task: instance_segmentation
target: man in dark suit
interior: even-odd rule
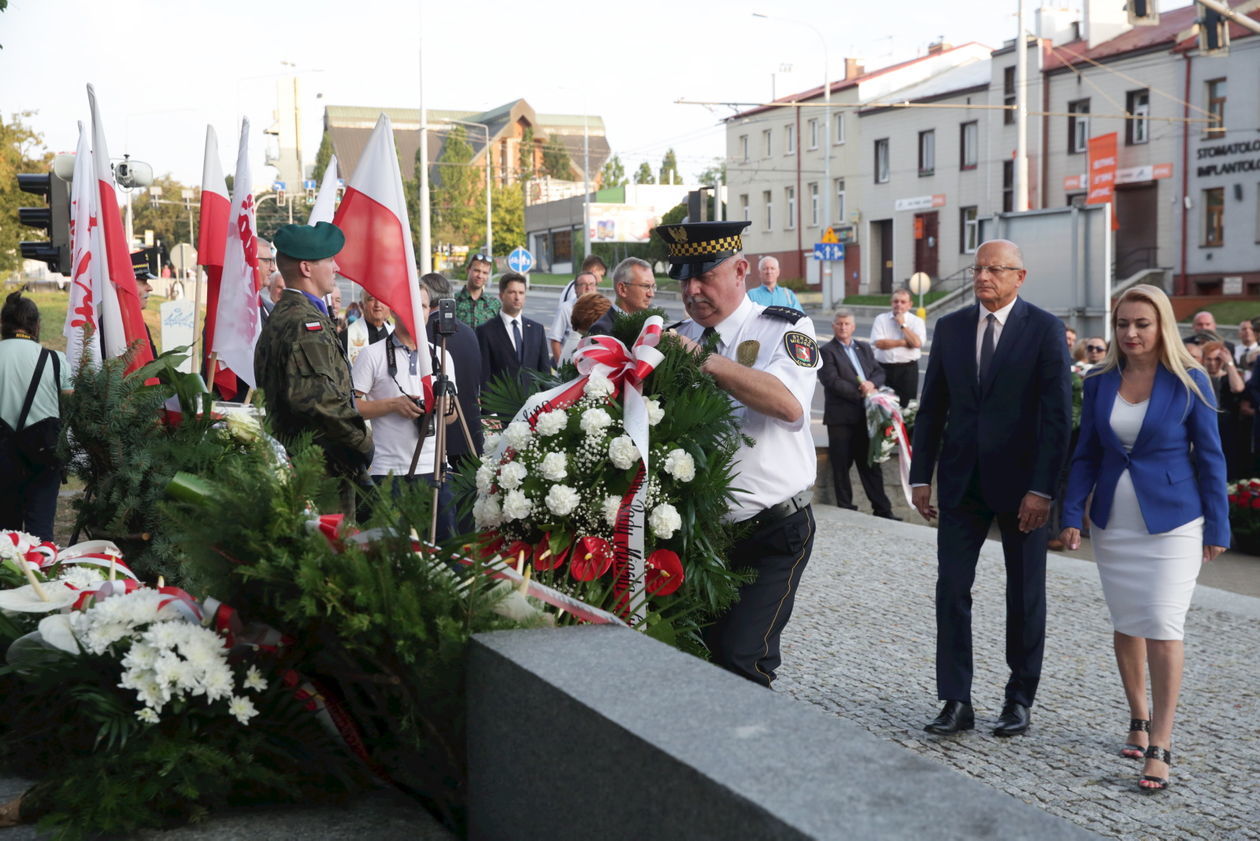
[[[833,321],[834,339],[821,347],[822,366],[818,372],[825,394],[824,422],[828,431],[828,445],[837,505],[855,511],[849,472],[855,461],[860,480],[876,516],[897,521],[884,488],[881,466],[867,461],[870,442],[866,421],[865,398],[885,384],[885,375],[869,344],[854,339],[855,319],[849,310],[841,309],[836,312]]]
[[[1044,647],[1047,522],[1070,432],[1071,400],[1068,358],[1059,319],[1017,297],[1026,273],[1020,248],[1010,241],[993,240],[980,245],[972,271],[977,305],[942,317],[937,325],[914,432],[910,477],[914,507],[928,520],[938,515],[931,503],[932,468],[937,467],[939,505],[936,674],[939,699],[945,702],[939,716],[924,728],[934,734],[950,734],[975,727],[971,696],[972,669],[971,592],[979,551],[995,518],[1001,531],[1007,578],[1006,658],[1011,673],[995,735],[1010,736],[1026,731],[1040,675]]]
[[[614,305],[588,329],[588,335],[610,335],[616,318],[647,309],[651,306],[657,288],[651,264],[641,258],[629,257],[621,261],[613,271]]]
[[[550,360],[544,328],[541,324],[522,315],[526,294],[525,276],[515,272],[508,272],[501,276],[499,283],[500,312],[476,329],[481,355],[481,382],[483,386],[492,378],[506,372],[521,374],[524,369],[546,372],[551,370]]]

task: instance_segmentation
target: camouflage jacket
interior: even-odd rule
[[[255,350],[254,367],[257,386],[264,391],[266,409],[273,429],[282,443],[287,445],[304,431],[312,431],[314,442],[323,448],[331,473],[353,476],[369,465],[374,454],[370,430],[353,404],[349,366],[332,321],[297,290],[284,292],[264,325]]]

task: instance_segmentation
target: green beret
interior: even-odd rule
[[[336,226],[328,222],[321,221],[312,226],[296,224],[288,224],[279,228],[273,237],[273,245],[277,252],[295,260],[317,261],[333,256],[341,251],[345,243],[344,233]]]

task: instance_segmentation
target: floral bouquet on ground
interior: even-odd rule
[[[1227,486],[1230,524],[1235,549],[1249,554],[1260,555],[1260,479],[1253,478],[1239,480]]]
[[[567,380],[530,396],[501,379],[483,397],[489,411],[512,418],[500,436],[490,435],[472,488],[467,488],[482,556],[503,556],[545,583],[623,617],[629,624],[671,644],[700,654],[699,628],[734,599],[740,579],[724,562],[733,527],[722,522],[728,509],[733,456],[741,440],[730,400],[700,368],[701,360],[661,331],[661,316],[644,313],[618,320],[615,336],[587,337],[579,347]]]
[[[912,424],[918,409],[918,400],[913,400],[903,409],[895,392],[887,387],[882,387],[865,398],[866,423],[869,441],[867,457],[868,464],[875,465],[887,461],[895,450],[899,452],[899,468],[902,478],[903,490],[909,504],[910,498],[908,479],[911,456],[910,435],[908,429]]]

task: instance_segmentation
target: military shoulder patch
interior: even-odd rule
[[[787,352],[792,361],[799,366],[809,368],[816,368],[819,358],[818,346],[813,338],[803,333],[795,331],[789,331],[784,336],[784,345]],[[775,309],[785,309],[795,311],[785,307],[779,307]]]
[[[802,311],[788,306],[769,306],[764,309],[762,315],[786,321],[794,324],[806,314]]]
[[[316,321],[314,322],[308,322],[304,323],[305,330],[309,332],[323,331],[323,326],[321,322]]]

